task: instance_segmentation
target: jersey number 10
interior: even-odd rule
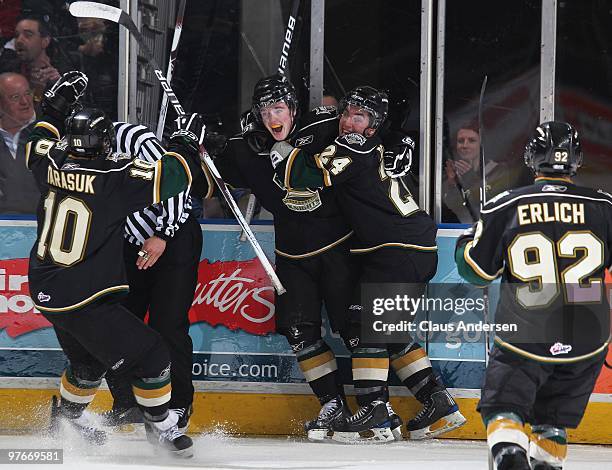
[[[55,208],[56,192],[50,190],[44,201],[45,218],[37,249],[37,255],[40,259],[44,258],[48,249],[54,263],[66,266],[72,266],[83,259],[88,238],[92,213],[84,202],[72,197],[64,197]],[[69,226],[69,221],[72,221],[72,235],[69,239],[70,245],[66,246],[66,237]]]

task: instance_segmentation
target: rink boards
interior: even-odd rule
[[[195,408],[191,430],[196,431],[218,426],[232,432],[251,434],[301,434],[301,422],[315,415],[319,406],[306,384],[285,339],[270,332],[274,329],[273,291],[250,246],[239,241],[239,227],[229,221],[223,224],[202,224],[204,239],[198,285],[190,316],[192,324],[190,331],[194,344],[193,377],[196,389]],[[6,407],[0,418],[0,429],[17,431],[33,429],[47,421],[47,404],[52,394],[56,393],[65,360],[49,324],[32,306],[27,287],[27,257],[36,237],[35,223],[30,220],[1,220],[0,226],[0,400]],[[461,438],[484,438],[484,430],[479,416],[475,411],[484,370],[484,348],[478,333],[452,336],[449,341],[426,344],[433,365],[451,389],[468,421],[467,425],[447,436]],[[612,373],[604,369],[581,426],[570,434],[573,442],[612,443],[612,436],[607,432],[612,415]],[[459,282],[452,255],[455,238],[461,230],[441,227],[438,236],[440,259],[435,283]],[[392,403],[402,416],[409,417],[418,411],[419,406],[392,373]],[[340,339],[332,334],[325,322],[325,336],[336,353],[345,384],[350,382],[350,361]],[[264,251],[274,259],[272,225],[261,224],[253,227]],[[103,391],[94,403],[99,410],[110,406],[109,392]]]

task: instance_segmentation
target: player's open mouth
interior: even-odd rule
[[[281,133],[283,129],[283,125],[281,124],[274,124],[270,126],[274,134],[279,134]]]

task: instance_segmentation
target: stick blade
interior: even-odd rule
[[[71,4],[69,8],[70,13],[75,17],[98,18],[105,19],[113,22],[118,23],[123,12],[121,9],[95,2],[82,1],[78,1]]]

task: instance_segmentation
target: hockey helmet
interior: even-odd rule
[[[377,131],[387,117],[388,111],[388,97],[386,93],[378,90],[370,86],[359,86],[352,90],[340,100],[339,107],[339,114],[342,114],[348,105],[350,105],[361,108],[369,113],[371,117],[369,127]]]
[[[540,124],[527,144],[524,153],[525,164],[535,172],[546,175],[555,174],[573,176],[582,165],[583,155],[578,133],[574,127],[566,122],[551,121]]]
[[[91,158],[108,156],[114,149],[116,145],[116,136],[113,123],[105,114],[101,109],[85,108],[71,116],[68,120],[66,128],[66,135],[68,146],[68,152],[76,156],[81,156]]]
[[[286,103],[290,110],[297,112],[298,108],[298,102],[296,90],[288,78],[280,74],[276,74],[271,76],[262,78],[256,83],[252,99],[252,115],[259,121],[261,121],[261,109],[278,102],[282,102]]]

